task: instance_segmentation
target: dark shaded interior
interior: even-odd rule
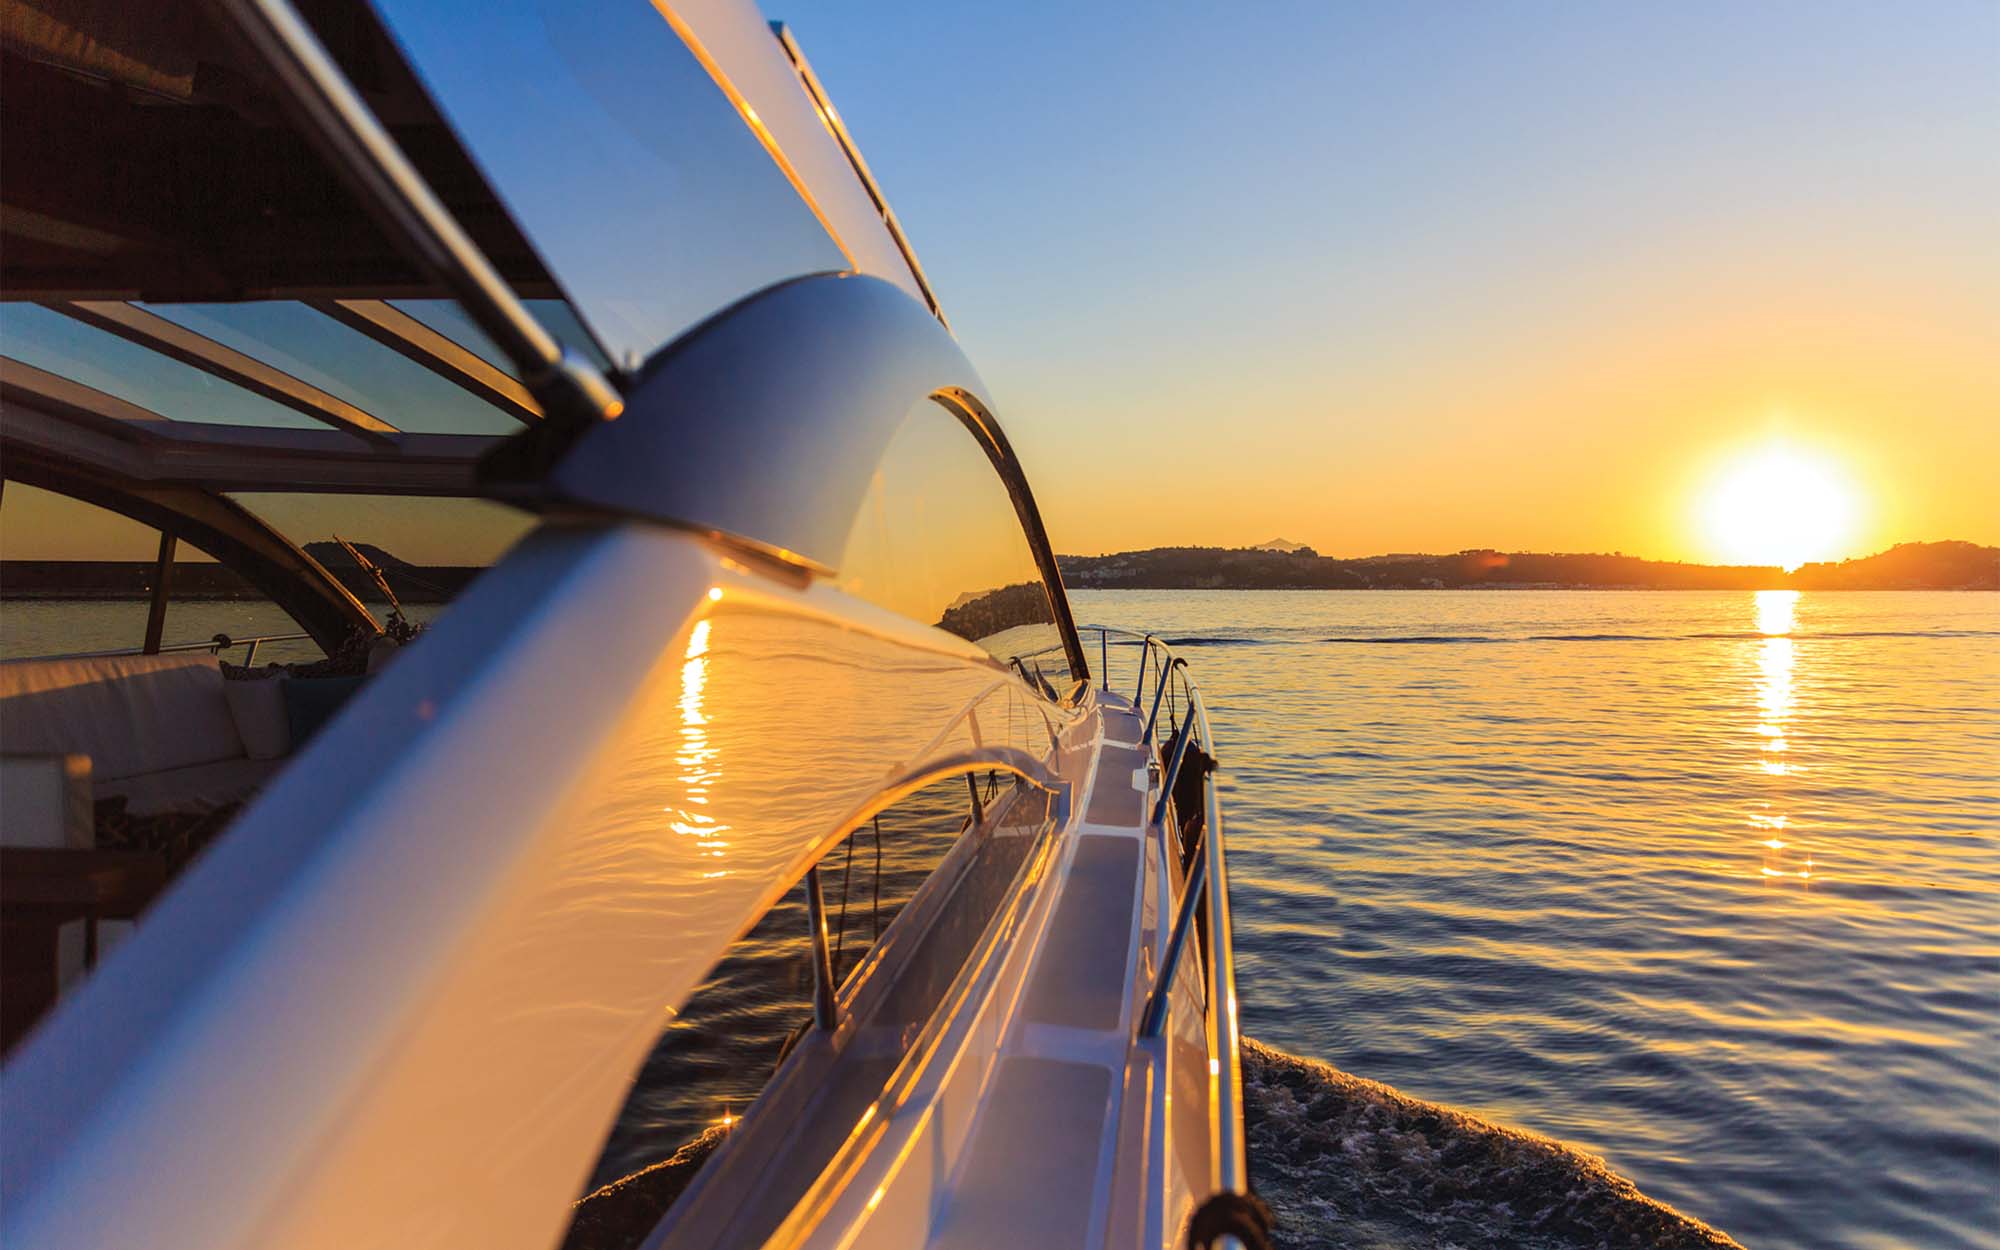
[[[205,5],[131,5],[92,0],[11,0],[0,8],[0,273],[6,298],[117,298],[160,302],[322,297],[420,297],[444,294],[401,255],[348,188],[291,125],[263,70],[241,51],[224,17]],[[355,86],[460,223],[525,299],[557,295],[550,278],[366,9],[308,0],[299,6]]]

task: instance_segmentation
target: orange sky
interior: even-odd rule
[[[1899,541],[1957,538],[2000,544],[2000,356],[1990,292],[1976,289],[1977,274],[1898,275],[1897,256],[1881,257],[1883,272],[1858,276],[1851,257],[1816,279],[1814,257],[1798,256],[1778,287],[1767,264],[1747,273],[1722,257],[1694,257],[1687,272],[1603,273],[1576,280],[1564,306],[1537,310],[1531,324],[1429,345],[1447,369],[1397,368],[1336,387],[1278,347],[1246,363],[1244,385],[1206,374],[1204,364],[1161,363],[1170,374],[1149,384],[1151,404],[1126,425],[1131,441],[1114,454],[1125,471],[1111,476],[1055,460],[1035,466],[1050,529],[1067,548],[1088,551],[1177,543],[1248,544],[1282,536],[1334,555],[1465,548],[1617,550],[1663,558],[1713,561],[1727,556],[1703,530],[1701,508],[1712,478],[1735,459],[1774,444],[1801,449],[1837,467],[1852,489],[1856,516],[1839,556],[1866,554]],[[1150,484],[1192,472],[1189,491],[1172,510]],[[1102,412],[1094,401],[1078,407],[1078,422]],[[1052,413],[1066,408],[1060,393],[1047,395]]]
[[[1280,536],[1344,555],[1489,546],[1715,559],[1697,501],[1719,458],[1779,436],[1842,464],[1862,499],[1838,556],[1922,538],[2000,542],[2000,14],[1990,2],[1837,8],[1794,0],[1649,6],[1238,6],[1224,21],[1168,10],[1136,23],[1124,10],[1069,9],[1059,24],[1015,8],[864,0],[860,8],[798,17],[815,63],[882,181],[1026,462],[1057,548],[1082,553],[1171,544],[1250,544]],[[976,46],[984,74],[926,50]]]

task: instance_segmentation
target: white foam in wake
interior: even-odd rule
[[[1253,1182],[1276,1216],[1275,1245],[1290,1250],[1654,1250],[1743,1250],[1735,1240],[1649,1197],[1598,1159],[1549,1138],[1510,1129],[1245,1039],[1244,1060],[1246,1127]]]

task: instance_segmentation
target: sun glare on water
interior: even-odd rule
[[[1770,445],[1731,461],[1719,472],[1703,498],[1702,518],[1715,553],[1731,564],[1777,565],[1789,570],[1807,562],[1840,558],[1851,535],[1857,509],[1854,492],[1836,466],[1823,458],[1788,445]]]

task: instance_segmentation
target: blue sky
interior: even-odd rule
[[[1748,441],[1782,439],[1827,450],[1869,499],[1859,545],[1916,537],[2000,538],[1965,461],[1966,443],[2000,463],[2000,381],[1991,358],[2000,326],[2000,5],[1284,5],[1119,7],[769,2],[766,14],[789,22],[886,189],[1035,476],[1057,545],[1078,551],[1182,541],[1253,542],[1281,533],[1338,552],[1496,544],[1700,555],[1686,499],[1707,465]],[[1215,499],[1169,518],[1147,478],[1202,466]]]

